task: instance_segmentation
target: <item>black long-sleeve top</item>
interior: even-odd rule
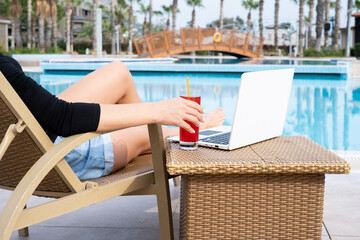
[[[91,103],[69,103],[58,98],[39,85],[31,78],[26,76],[22,70],[18,62],[12,58],[4,55],[0,53],[0,70],[37,120],[53,141],[55,140],[56,136],[61,136],[66,137],[74,134],[87,132],[91,131],[95,131],[98,127],[100,116],[100,105]]]

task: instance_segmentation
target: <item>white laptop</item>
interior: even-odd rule
[[[282,135],[287,109],[288,101],[290,94],[294,72],[294,68],[277,70],[250,72],[242,74],[239,88],[237,101],[232,126],[222,126],[200,131],[198,145],[226,150],[231,150]],[[169,137],[169,141],[178,141],[178,136]]]

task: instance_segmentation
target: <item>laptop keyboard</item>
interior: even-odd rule
[[[229,132],[225,133],[209,137],[201,139],[202,142],[205,142],[219,144],[225,145],[229,144],[230,137],[230,133],[232,132]]]

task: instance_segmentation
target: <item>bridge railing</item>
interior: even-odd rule
[[[166,30],[161,32],[150,34],[136,38],[134,38],[135,47],[139,56],[144,57],[153,57],[164,56],[184,52],[208,50],[228,52],[240,55],[255,57],[259,57],[261,53],[263,44],[263,39],[245,32],[232,29],[198,28],[181,28],[183,29],[170,31]],[[217,33],[220,33],[220,38],[215,39],[213,35]]]

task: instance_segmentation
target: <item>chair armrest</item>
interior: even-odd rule
[[[46,152],[29,170],[24,176],[19,183],[8,200],[3,210],[0,215],[0,224],[1,228],[6,228],[10,223],[11,230],[14,226],[15,222],[10,219],[17,219],[20,213],[31,196],[37,187],[49,172],[62,160],[64,156],[68,153],[74,148],[84,142],[101,134],[95,133],[91,132],[93,133],[88,133],[76,135],[67,138],[55,145]],[[79,182],[74,184],[79,189],[75,189],[81,191],[85,189],[85,183],[81,183],[79,179],[75,178]]]

